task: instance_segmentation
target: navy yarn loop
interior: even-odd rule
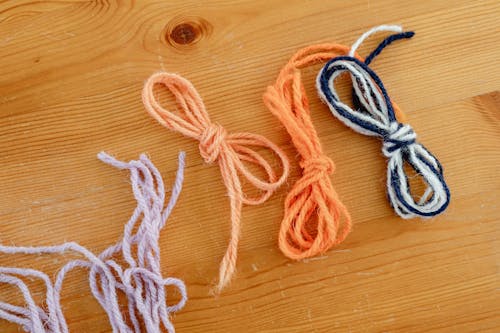
[[[440,163],[427,149],[416,140],[417,136],[410,125],[399,123],[396,118],[392,103],[381,80],[373,70],[369,68],[367,64],[351,56],[339,56],[329,61],[321,70],[317,78],[317,86],[320,97],[328,106],[333,115],[357,132],[367,135],[380,137],[383,141],[382,153],[388,158],[387,181],[388,198],[397,214],[406,219],[418,216],[423,217],[431,217],[444,211],[449,204],[450,193],[443,176],[443,171]],[[353,86],[353,99],[356,111],[341,101],[335,89],[334,83],[335,79],[345,72],[350,74]],[[404,168],[405,163],[409,164],[417,174],[421,175],[427,186],[423,195],[417,201],[413,197],[407,175]],[[386,39],[371,53],[366,62],[370,62],[387,46],[396,40],[413,36],[413,32],[407,32],[393,35]]]

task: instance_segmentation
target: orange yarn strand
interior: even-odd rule
[[[240,237],[241,221],[241,210],[243,204],[256,205],[265,202],[279,186],[285,181],[289,172],[289,162],[284,152],[273,143],[264,137],[256,134],[246,133],[238,133],[228,134],[222,126],[211,122],[200,95],[189,81],[176,74],[164,73],[159,72],[153,75],[146,81],[142,96],[146,110],[162,125],[167,128],[199,141],[200,154],[207,163],[218,162],[223,180],[227,190],[230,202],[231,228],[231,234],[229,244],[220,266],[219,281],[215,289],[215,293],[220,293],[224,287],[228,285],[235,271],[238,245]],[[180,115],[175,114],[163,108],[155,98],[153,90],[155,84],[162,84],[173,94],[180,109]],[[260,147],[269,149],[279,157],[283,168],[282,174],[278,179],[275,172],[268,161],[251,147]],[[260,196],[253,198],[246,197],[242,189],[240,175],[258,189],[264,191]],[[244,165],[244,161],[256,165],[264,170],[267,176],[267,180],[260,179],[256,176]]]
[[[303,174],[288,194],[285,201],[285,211],[279,234],[279,246],[281,250],[287,257],[297,260],[317,255],[325,252],[335,245],[343,241],[351,230],[352,225],[350,216],[346,208],[340,201],[328,176],[334,172],[334,162],[324,154],[316,131],[311,121],[308,101],[301,78],[300,68],[328,60],[340,54],[345,54],[349,53],[349,48],[341,45],[333,44],[321,44],[304,48],[296,53],[281,71],[274,85],[268,87],[264,97],[264,102],[269,109],[282,123],[288,132],[301,158],[300,166],[303,170]]]

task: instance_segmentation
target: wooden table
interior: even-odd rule
[[[141,152],[147,152],[169,185],[173,181],[178,151],[187,151],[186,180],[181,198],[161,237],[163,273],[185,279],[191,300],[173,319],[178,332],[500,332],[499,265],[500,126],[499,63],[500,50],[499,1],[477,1],[227,1],[55,0],[51,1],[9,0],[0,2],[0,240],[2,244],[45,245],[76,241],[97,253],[119,239],[135,204],[126,174],[100,163],[95,156],[102,149],[124,160],[136,159]],[[346,242],[317,258],[296,262],[288,260],[277,249],[277,233],[283,212],[284,197],[299,175],[296,153],[285,130],[261,102],[265,87],[273,83],[281,67],[298,48],[314,43],[332,41],[349,45],[370,27],[385,23],[397,23],[417,32],[415,37],[387,49],[373,65],[393,97],[406,113],[422,142],[441,159],[452,194],[451,206],[442,216],[431,220],[402,220],[394,214],[385,197],[385,162],[379,141],[353,132],[332,117],[314,92],[314,78],[320,66],[304,70],[304,80],[310,100],[313,119],[326,153],[337,163],[333,183],[356,223]],[[217,166],[204,165],[195,142],[162,128],[144,112],[139,93],[146,77],[158,70],[177,72],[191,80],[204,98],[210,117],[232,131],[248,131],[262,134],[284,147],[294,163],[291,179],[265,205],[244,208],[237,277],[219,298],[208,295],[229,237],[229,205]],[[83,270],[70,275],[61,301],[72,332],[111,332],[106,317],[90,293]],[[62,256],[1,256],[0,264],[33,267],[52,274],[69,258]],[[13,301],[19,298],[16,290],[1,286],[0,299]],[[385,36],[379,35],[364,43],[359,52],[365,55]],[[17,332],[16,326],[0,321],[0,332]],[[30,284],[40,298],[43,290],[39,284]]]

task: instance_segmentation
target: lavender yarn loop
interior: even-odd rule
[[[105,250],[97,256],[79,244],[70,242],[55,246],[25,247],[0,245],[0,253],[9,254],[60,254],[71,251],[81,255],[82,259],[69,261],[58,272],[53,283],[45,273],[34,269],[11,267],[0,267],[0,284],[6,284],[16,287],[24,298],[25,306],[19,306],[0,301],[0,318],[21,326],[28,333],[68,333],[69,329],[62,311],[60,299],[64,279],[67,273],[76,268],[85,268],[89,270],[89,282],[92,293],[107,314],[113,331],[117,333],[137,333],[142,332],[141,326],[149,333],[157,333],[165,330],[170,333],[174,333],[175,329],[169,315],[182,309],[187,301],[186,287],[182,280],[170,277],[163,278],[160,267],[160,252],[158,242],[161,231],[178,199],[183,183],[185,152],[180,152],[178,159],[178,169],[169,201],[165,208],[165,190],[161,175],[151,161],[143,153],[138,161],[121,162],[101,151],[97,157],[102,161],[119,169],[129,169],[132,187],[137,206],[125,227],[122,240]],[[23,282],[22,278],[38,279],[43,282],[46,290],[44,307],[37,305],[27,285]],[[182,297],[176,305],[167,305],[166,285],[176,287]],[[127,300],[127,317],[123,314],[118,297],[119,294],[124,294]],[[122,254],[117,262],[117,254]]]

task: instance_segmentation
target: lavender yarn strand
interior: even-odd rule
[[[97,157],[102,161],[119,169],[129,169],[132,188],[138,206],[125,226],[122,240],[106,249],[97,256],[77,243],[71,242],[56,246],[22,247],[0,245],[0,253],[9,254],[60,254],[71,251],[80,254],[84,258],[70,261],[59,270],[53,283],[45,273],[32,269],[12,267],[0,267],[0,284],[8,284],[17,288],[24,298],[25,306],[18,306],[0,301],[0,318],[21,326],[28,333],[70,333],[62,311],[60,297],[64,279],[68,272],[76,268],[89,268],[89,282],[91,291],[108,316],[113,333],[140,333],[143,326],[148,333],[168,332],[174,333],[175,329],[170,319],[170,315],[182,309],[187,301],[186,288],[182,280],[170,277],[163,278],[160,266],[160,252],[158,244],[160,233],[177,201],[182,188],[185,154],[181,152],[178,159],[178,169],[169,201],[165,208],[165,190],[161,175],[154,165],[145,155],[141,155],[139,160],[127,163],[120,161],[101,151]],[[22,277],[44,281],[46,291],[44,308],[36,304],[28,287],[23,281]],[[182,297],[176,305],[167,305],[167,296],[165,286],[175,286]],[[125,294],[127,301],[127,319],[121,311],[118,294]],[[126,264],[122,266],[117,260]],[[121,258],[116,258],[121,253]]]

